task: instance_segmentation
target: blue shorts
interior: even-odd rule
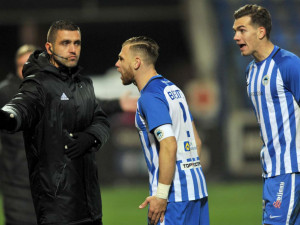
[[[263,224],[282,225],[291,225],[300,224],[300,173],[292,173],[264,179],[263,192]]]
[[[208,201],[207,197],[202,199],[192,201],[176,202],[169,202],[166,210],[164,220],[162,223],[158,222],[158,225],[209,225],[209,218]]]

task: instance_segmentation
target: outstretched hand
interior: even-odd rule
[[[160,218],[160,222],[163,222],[166,209],[167,205],[167,201],[166,199],[162,199],[155,196],[150,196],[146,198],[146,199],[139,207],[140,209],[145,208],[148,204],[150,205],[148,215],[149,221],[150,219],[150,224],[152,224],[156,225]]]
[[[4,129],[10,131],[14,130],[16,126],[16,118],[15,120],[14,115],[9,113],[5,111],[0,109],[0,129]]]

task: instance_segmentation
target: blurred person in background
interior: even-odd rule
[[[242,56],[246,56],[251,55],[254,59],[248,66],[246,70],[247,91],[260,127],[263,144],[261,152],[261,158],[264,182],[263,183],[263,224],[300,224],[300,129],[299,125],[300,121],[300,60],[298,56],[273,44],[270,40],[270,34],[272,25],[271,16],[268,10],[261,6],[249,4],[242,7],[234,12],[234,19],[233,29],[235,33],[234,39],[239,47]]]
[[[6,225],[33,225],[37,224],[30,189],[28,170],[22,131],[12,134],[5,132],[1,132],[1,153],[0,160],[2,192]],[[0,108],[10,101],[18,91],[18,90],[23,78],[22,73],[22,69],[24,64],[32,53],[38,48],[32,45],[23,45],[16,51],[15,61],[16,69],[15,73],[9,73],[5,80],[0,83]]]
[[[45,52],[38,50],[33,53],[23,67],[23,80],[18,92],[0,111],[0,128],[10,132],[24,131],[24,140],[29,170],[30,186],[38,224],[102,224],[102,207],[95,155],[95,151],[99,150],[106,142],[109,136],[109,125],[106,115],[101,109],[96,99],[92,82],[89,78],[80,75],[81,69],[77,66],[81,49],[81,32],[79,27],[72,22],[61,20],[53,23],[48,32]]]
[[[122,48],[117,61],[115,65],[121,74],[121,80],[124,85],[135,84],[140,92],[140,96],[136,113],[136,123],[145,157],[148,168],[150,185],[150,196],[139,206],[144,209],[149,203],[148,220],[148,224],[180,225],[184,224],[195,225],[209,225],[208,195],[205,180],[200,163],[200,151],[201,142],[196,129],[183,92],[173,83],[157,73],[155,66],[158,55],[159,46],[155,41],[147,37],[141,36],[131,38],[127,40],[122,44]]]

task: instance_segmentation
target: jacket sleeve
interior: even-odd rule
[[[100,99],[98,97],[97,101],[100,106],[101,104],[101,107],[105,113],[109,116],[114,115],[112,114],[117,113],[122,112],[121,105],[120,107],[119,99],[114,99],[110,100]]]
[[[38,122],[43,115],[45,100],[45,95],[42,86],[36,80],[32,79],[25,79],[22,84],[18,92],[2,109],[10,113],[14,114],[17,121],[17,124],[14,130],[10,130],[14,132],[33,128]]]
[[[107,116],[103,111],[99,105],[97,101],[95,101],[95,107],[93,120],[91,124],[85,131],[86,132],[94,136],[97,140],[96,140],[94,145],[92,151],[96,151],[100,149],[107,141],[109,137],[110,129],[110,125],[108,119],[107,121]]]

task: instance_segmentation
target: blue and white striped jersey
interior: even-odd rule
[[[136,115],[136,126],[138,130],[149,174],[150,191],[150,195],[155,195],[157,190],[159,170],[159,163],[158,159],[159,151],[159,143],[153,134],[153,130],[158,127],[165,124],[171,124],[177,143],[177,155],[175,172],[173,181],[171,185],[168,202],[178,202],[199,199],[207,196],[207,191],[205,179],[202,170],[197,151],[192,124],[192,120],[185,97],[182,91],[171,82],[160,75],[151,78],[141,92],[141,95],[138,101],[138,105]]]
[[[292,53],[275,46],[269,57],[260,62],[252,61],[247,68],[246,74],[248,95],[250,99],[260,127],[263,144],[261,152],[261,160],[263,171],[263,177],[271,177],[300,171],[300,112],[299,108],[300,96],[300,59]]]

